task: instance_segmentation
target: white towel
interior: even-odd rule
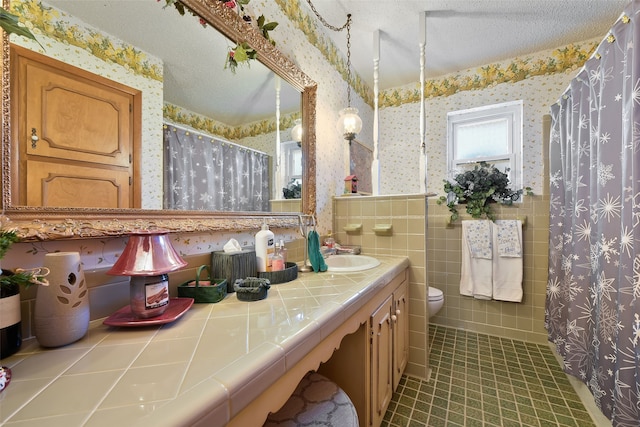
[[[521,257],[522,250],[521,243],[521,235],[522,223],[518,220],[495,220],[496,230],[496,236],[498,256],[505,257]]]
[[[522,288],[523,272],[522,243],[522,223],[518,220],[497,220],[493,225],[493,235],[494,247],[497,248],[497,254],[493,258],[492,274],[493,288],[493,299],[498,300],[514,302],[521,302],[523,294]]]
[[[472,296],[478,299],[492,299],[492,256],[491,221],[479,220],[463,220],[462,225],[462,257],[460,291],[461,295]],[[483,250],[481,242],[485,242]],[[473,256],[474,253],[481,256]],[[487,253],[487,246],[489,249]]]
[[[466,233],[466,238],[463,237],[463,241],[465,241],[469,248],[470,254],[472,258],[492,259],[493,247],[492,236],[491,238],[492,228],[491,221],[485,220],[476,220],[472,221],[463,221],[463,233]]]

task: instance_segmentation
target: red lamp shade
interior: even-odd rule
[[[169,239],[167,232],[149,231],[139,231],[131,234],[123,252],[116,262],[107,273],[112,275],[133,276],[154,276],[163,274],[177,270],[187,265],[187,264],[174,249]]]

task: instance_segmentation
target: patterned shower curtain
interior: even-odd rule
[[[164,128],[164,209],[222,211],[269,211],[269,155],[199,133],[166,124]]]
[[[602,412],[612,420],[613,426],[640,426],[640,55],[635,55],[635,48],[640,49],[640,0],[636,0],[629,6],[557,103],[551,107],[552,123],[550,146],[550,211],[549,276],[546,299],[545,324],[551,341],[564,360],[565,371],[581,379],[589,388]]]

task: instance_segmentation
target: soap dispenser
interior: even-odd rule
[[[261,230],[255,235],[255,248],[257,264],[257,272],[267,272],[271,270],[270,265],[270,261],[275,249],[274,233],[270,231],[268,225],[264,223]]]

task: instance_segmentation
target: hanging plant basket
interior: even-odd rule
[[[436,203],[446,205],[451,213],[451,221],[456,221],[459,217],[457,205],[465,205],[466,211],[473,219],[486,218],[493,221],[495,217],[492,208],[492,204],[499,203],[509,206],[519,199],[525,191],[527,195],[532,195],[531,188],[527,187],[517,190],[511,189],[507,173],[501,171],[493,165],[483,161],[478,163],[473,169],[457,174],[452,181],[444,180],[444,190],[447,195],[439,198]]]

